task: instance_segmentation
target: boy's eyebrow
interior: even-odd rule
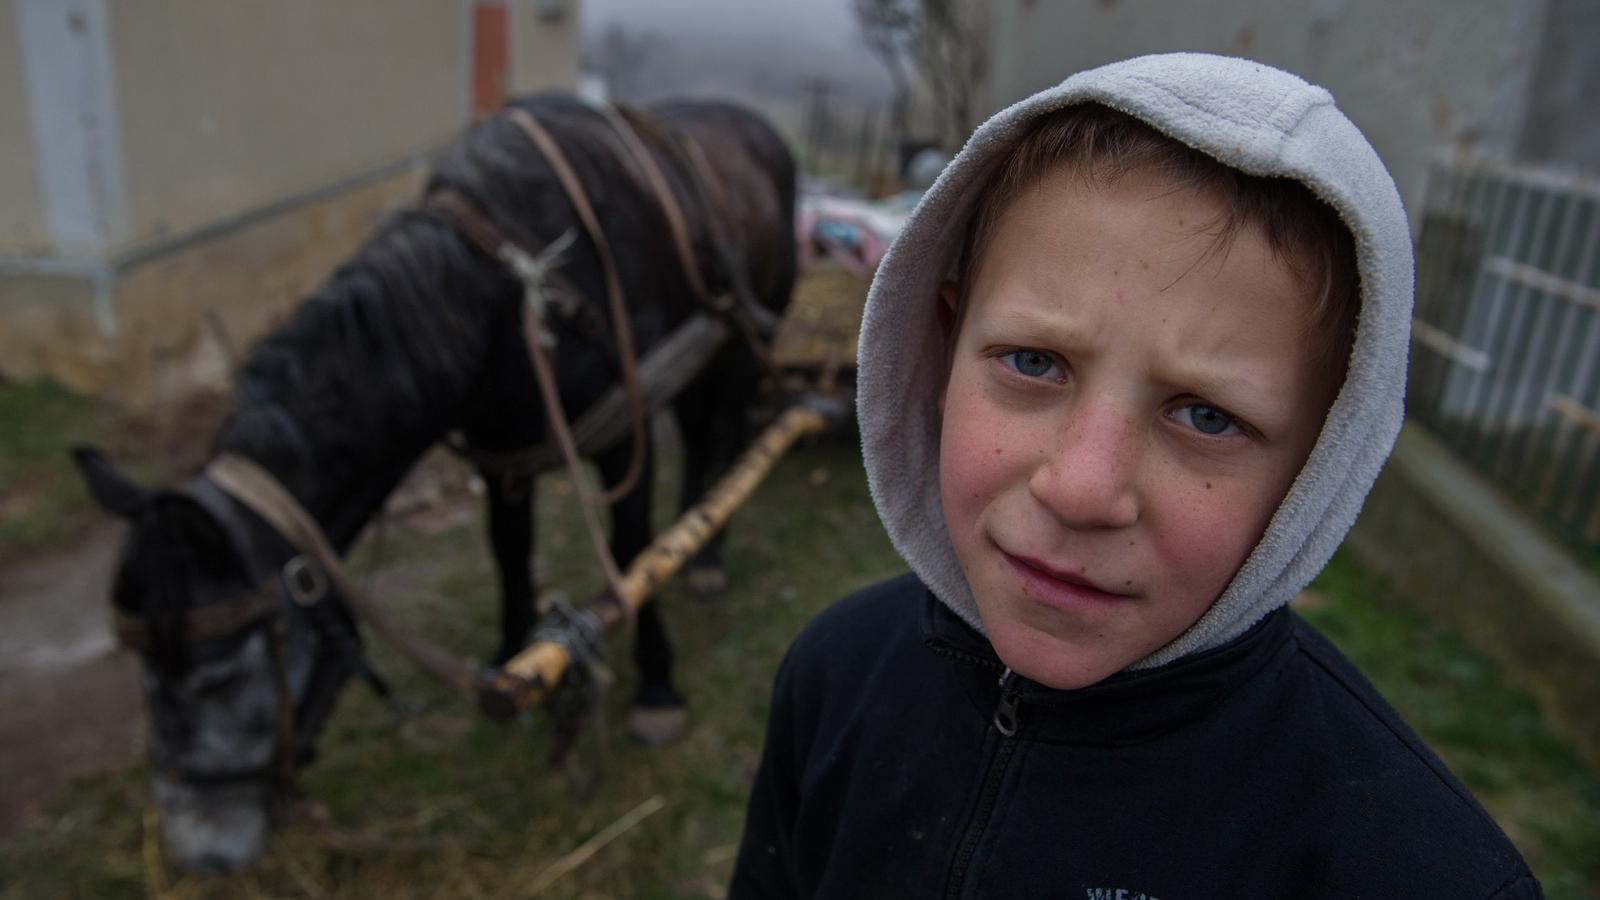
[[[1065,305],[1061,308],[1042,313],[1028,305],[1019,305],[1012,308],[993,311],[980,320],[981,324],[1003,331],[1008,334],[1035,335],[1041,338],[1068,343],[1079,343],[1085,340],[1084,330],[1076,323]]]
[[[1157,374],[1161,382],[1172,389],[1193,394],[1209,402],[1213,402],[1259,426],[1266,427],[1292,412],[1274,401],[1282,393],[1271,387],[1280,375],[1274,371],[1257,371],[1271,368],[1267,363],[1258,364],[1230,356],[1219,365],[1204,360],[1169,358]],[[1036,340],[1067,352],[1080,352],[1094,344],[1093,336],[1080,326],[1065,308],[1044,313],[1028,307],[994,311],[975,327],[997,330],[1012,340]]]
[[[1224,371],[1219,368],[1180,362],[1172,364],[1164,373],[1162,380],[1174,388],[1197,394],[1204,398],[1221,402],[1230,399],[1234,402],[1268,402],[1278,392],[1262,388],[1270,379],[1264,374],[1251,375],[1234,367],[1232,371]]]
[[[1208,403],[1213,403],[1272,436],[1293,417],[1295,410],[1283,401],[1289,394],[1277,388],[1283,374],[1265,362],[1257,363],[1236,358],[1223,367],[1208,365],[1204,362],[1173,362],[1159,373],[1161,381],[1173,389],[1192,394]]]

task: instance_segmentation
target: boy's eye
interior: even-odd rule
[[[1032,378],[1045,377],[1055,366],[1054,359],[1048,354],[1041,351],[1025,349],[1011,351],[1005,358],[1011,367],[1020,374]]]
[[[1175,417],[1180,423],[1185,424],[1204,434],[1213,436],[1240,431],[1237,422],[1234,417],[1219,408],[1201,403],[1192,403],[1179,408],[1175,413]]]

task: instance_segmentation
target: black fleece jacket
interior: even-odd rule
[[[1200,898],[1537,898],[1543,895],[1525,863],[1495,823],[1347,660],[1302,619],[1282,609],[1230,644],[1154,670],[1121,674],[1079,691],[1055,691],[1007,674],[985,639],[933,599],[923,584],[909,575],[860,591],[821,614],[796,640],[778,674],[766,739],[730,893],[731,898],[1073,898],[1077,900],[1196,900]]]

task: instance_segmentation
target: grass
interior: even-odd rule
[[[1570,539],[1564,542],[1572,554],[1579,562],[1592,576],[1600,577],[1600,545],[1581,542]]]
[[[1552,898],[1600,898],[1600,776],[1585,767],[1545,726],[1531,698],[1505,684],[1495,664],[1449,632],[1384,600],[1384,587],[1340,553],[1313,585],[1329,602],[1306,615],[1340,647],[1475,794],[1516,843]]]
[[[613,730],[605,777],[587,801],[576,800],[561,773],[550,768],[548,727],[539,719],[509,726],[489,723],[413,673],[383,647],[373,647],[374,663],[394,681],[409,710],[397,718],[357,684],[347,690],[321,743],[322,758],[303,774],[303,789],[325,807],[333,826],[289,822],[275,831],[267,855],[247,873],[225,878],[186,877],[162,867],[146,828],[144,772],[140,767],[74,784],[35,824],[0,849],[0,897],[244,897],[465,898],[527,895],[553,863],[656,797],[663,805],[548,887],[542,897],[704,898],[722,896],[740,831],[745,792],[757,761],[772,677],[789,640],[816,610],[848,590],[902,570],[871,510],[855,447],[848,441],[826,441],[793,452],[736,517],[727,543],[730,590],[709,600],[670,588],[663,600],[678,656],[679,684],[691,701],[692,728],[678,744],[650,751],[623,737],[619,726],[633,685],[625,641],[615,637],[608,648],[619,680],[607,695],[605,718]],[[1519,843],[1554,899],[1594,896],[1600,884],[1600,782],[1548,734],[1528,698],[1503,687],[1493,666],[1432,625],[1374,602],[1382,590],[1340,557],[1317,583],[1327,602],[1310,614],[1356,661],[1464,778]],[[399,530],[363,545],[356,562],[401,619],[459,653],[480,657],[492,648],[495,586],[478,525],[429,537]],[[576,601],[599,586],[580,533],[560,524],[576,521],[571,492],[558,478],[539,485],[540,579]],[[670,518],[673,479],[662,479],[657,519]],[[595,758],[588,743],[579,758]]]
[[[106,515],[95,506],[67,451],[78,443],[99,445],[123,472],[141,483],[173,480],[179,472],[196,463],[223,409],[217,396],[203,395],[157,419],[139,419],[105,402],[73,394],[50,380],[0,383],[0,565],[71,542]]]
[[[0,384],[0,488],[0,560],[45,547],[57,545],[74,535],[89,511],[90,499],[63,448],[103,432],[112,413],[100,403],[74,395],[49,381]]]
[[[669,589],[663,600],[678,656],[679,686],[689,698],[693,727],[681,741],[653,751],[624,738],[619,727],[634,682],[624,640],[613,639],[608,650],[619,680],[608,693],[606,719],[613,727],[606,776],[586,803],[575,800],[562,774],[548,764],[550,744],[545,724],[501,726],[484,720],[414,674],[383,648],[374,646],[374,661],[413,708],[399,721],[357,684],[346,691],[322,742],[322,758],[304,773],[303,789],[326,806],[336,831],[299,823],[276,831],[266,857],[248,873],[228,878],[194,878],[167,871],[171,897],[239,896],[458,897],[521,896],[552,863],[653,796],[666,804],[545,893],[553,897],[719,897],[742,824],[744,795],[758,758],[771,679],[787,642],[821,605],[849,590],[899,570],[870,508],[852,444],[827,441],[791,455],[734,521],[726,549],[732,588],[711,600]],[[144,772],[137,769],[74,784],[40,823],[0,850],[0,897],[142,896],[153,879],[144,863]],[[460,653],[481,657],[491,649],[495,618],[494,579],[476,525],[429,538],[398,532],[366,544],[357,567],[388,560],[378,588],[403,621]],[[576,519],[570,492],[559,478],[539,486],[540,579],[579,601],[598,586],[581,534],[557,526]],[[661,489],[657,519],[670,518],[672,483]]]

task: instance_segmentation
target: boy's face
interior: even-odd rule
[[[1111,182],[1090,183],[1060,170],[1016,198],[997,223],[970,288],[944,391],[940,475],[945,520],[987,633],[1004,663],[1025,677],[1056,688],[1082,688],[1117,672],[1178,637],[1214,603],[1252,549],[1314,445],[1335,388],[1312,361],[1309,294],[1255,226],[1244,227],[1224,249],[1204,230],[1223,213],[1220,199],[1171,184],[1156,172],[1134,171]]]

